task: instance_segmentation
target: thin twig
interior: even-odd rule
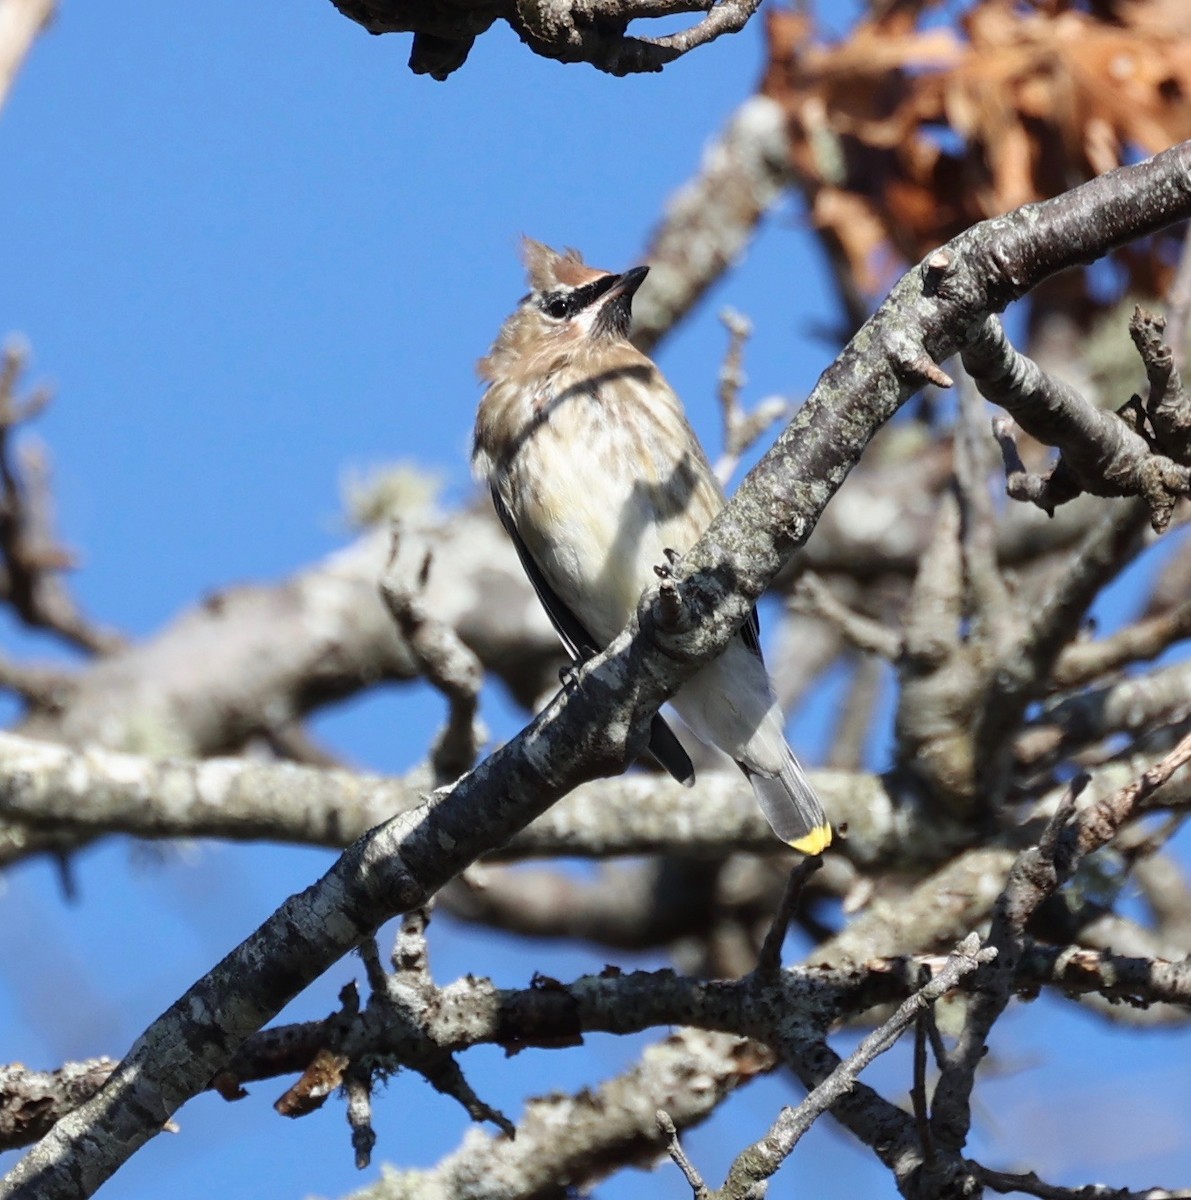
[[[815,615],[828,622],[856,649],[891,661],[900,657],[903,639],[895,630],[849,607],[836,596],[826,582],[813,572],[807,571],[800,577],[794,600],[796,608]]]
[[[477,718],[479,692],[484,678],[483,664],[449,624],[433,617],[423,599],[434,558],[428,550],[415,571],[400,561],[401,525],[394,520],[389,561],[380,583],[381,596],[427,679],[448,701],[448,721],[432,747],[430,757],[439,786],[454,781],[473,765],[486,735]]]
[[[51,390],[42,385],[18,400],[17,391],[28,360],[28,347],[17,339],[5,346],[0,363],[0,601],[6,602],[25,625],[51,631],[73,645],[93,653],[108,653],[125,645],[122,636],[91,623],[80,610],[63,583],[61,573],[76,566],[76,556],[57,542],[54,532],[53,500],[48,456],[42,447],[28,441],[14,454],[13,445],[16,431],[42,413],[52,398]]]
[[[772,977],[780,971],[782,948],[789,925],[802,893],[811,876],[823,866],[821,854],[804,858],[791,869],[781,901],[759,952],[756,973],[758,977]]]
[[[913,1081],[910,1094],[916,1124],[919,1133],[924,1161],[929,1165],[936,1157],[933,1139],[930,1126],[927,1090],[928,1032],[931,1026],[932,1009],[924,1008],[916,1017],[913,1062]],[[923,972],[928,980],[930,975],[929,968],[924,967]]]
[[[1160,802],[1153,802],[1153,794],[1167,782],[1177,770],[1191,760],[1191,734],[1188,734],[1160,761],[1146,771],[1136,782],[1125,787],[1093,808],[1084,821],[1084,832],[1080,840],[1081,854],[1086,854],[1106,843],[1134,810],[1161,807]]]
[[[771,397],[762,401],[752,413],[746,413],[741,402],[741,393],[746,379],[743,368],[743,349],[753,329],[748,318],[732,309],[724,309],[719,317],[729,334],[729,344],[719,373],[717,393],[720,405],[723,431],[723,454],[713,469],[721,484],[726,484],[742,457],[772,425],[788,415],[790,407],[781,397]]]
[[[695,1200],[709,1200],[710,1192],[701,1175],[687,1156],[681,1145],[676,1126],[667,1112],[659,1108],[656,1115],[658,1129],[666,1140],[667,1153],[682,1173],[691,1189]]]

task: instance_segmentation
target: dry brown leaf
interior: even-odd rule
[[[820,41],[806,12],[770,12],[768,19],[770,57],[760,90],[782,103],[788,115],[792,164],[817,227],[841,246],[856,284],[871,293],[884,282],[892,254],[913,262],[975,221],[1060,192],[1139,153],[1150,154],[1191,136],[1191,4],[1183,0],[1104,0],[1090,14],[1066,0],[1025,6],[1006,0],[979,0],[967,7],[957,28],[922,27],[931,4],[893,0],[861,21],[844,42]]]

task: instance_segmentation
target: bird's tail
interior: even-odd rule
[[[759,806],[777,836],[795,849],[809,856],[822,853],[832,841],[832,830],[819,799],[792,751],[786,745],[781,770],[775,775],[762,774],[743,763],[738,763],[751,784]]]

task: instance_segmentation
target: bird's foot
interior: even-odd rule
[[[663,548],[663,554],[667,560],[663,563],[654,565],[653,569],[658,578],[664,581],[674,579],[674,567],[681,557],[673,548]]]

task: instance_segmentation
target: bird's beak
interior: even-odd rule
[[[632,320],[632,298],[648,274],[649,267],[641,266],[632,269],[617,277],[611,287],[601,297],[598,310],[592,328],[592,335],[596,337],[627,338]]]
[[[605,295],[605,301],[622,296],[630,300],[644,281],[649,272],[649,266],[638,266],[620,275],[612,287]]]

